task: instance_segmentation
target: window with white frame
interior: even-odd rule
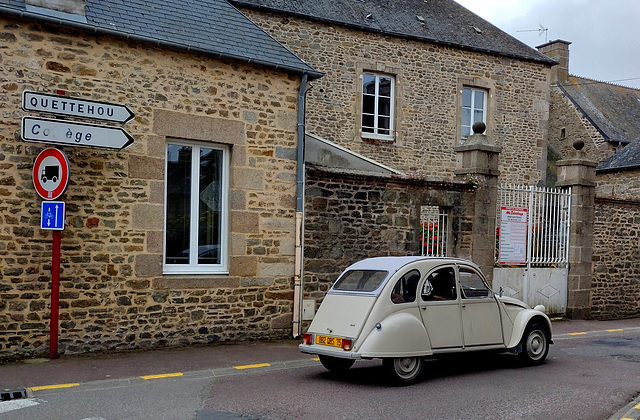
[[[361,124],[362,136],[368,138],[387,140],[393,140],[394,98],[394,77],[387,75],[383,75],[368,73],[363,73],[362,82],[362,120]]]
[[[472,127],[475,122],[480,121],[484,122],[486,125],[487,105],[487,90],[479,89],[468,87],[464,87],[462,93],[461,126],[461,142],[464,143],[468,136],[472,135],[473,131]]]
[[[191,143],[175,142],[168,143],[166,150],[165,195],[165,232],[163,273],[227,273],[227,237],[228,225],[227,202],[229,162],[229,149],[223,146]]]

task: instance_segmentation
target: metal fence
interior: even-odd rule
[[[499,257],[500,241],[506,238],[501,236],[500,227],[504,225],[502,218],[504,208],[526,209],[526,231],[522,233],[526,238],[525,260],[520,265],[543,267],[562,267],[568,265],[571,194],[571,189],[550,188],[530,186],[508,185],[501,185],[499,189],[496,237],[496,264],[500,263]]]
[[[437,206],[421,206],[421,231],[420,235],[421,253],[422,256],[447,256],[449,232],[448,213]]]

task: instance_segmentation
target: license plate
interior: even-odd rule
[[[342,338],[333,337],[329,336],[321,335],[316,335],[316,344],[337,347],[341,348],[342,346]]]

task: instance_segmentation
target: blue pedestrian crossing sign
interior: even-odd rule
[[[50,230],[64,230],[65,218],[65,202],[59,201],[43,201],[41,209],[41,229]]]

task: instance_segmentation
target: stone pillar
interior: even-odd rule
[[[589,319],[591,315],[592,253],[593,255],[593,238],[595,207],[595,183],[597,163],[588,159],[586,153],[582,150],[584,143],[581,139],[573,144],[575,150],[569,158],[556,162],[559,171],[557,187],[572,187],[571,195],[568,288],[567,317],[574,319]]]
[[[477,188],[473,208],[466,209],[471,221],[472,243],[470,255],[461,255],[461,257],[468,257],[480,266],[487,277],[488,281],[492,284],[493,270],[495,254],[495,243],[497,200],[498,196],[499,156],[502,147],[495,146],[489,137],[483,134],[486,127],[483,122],[476,122],[473,126],[474,134],[468,138],[464,145],[459,146],[453,149],[457,154],[457,158],[455,174],[459,181],[474,183]]]

